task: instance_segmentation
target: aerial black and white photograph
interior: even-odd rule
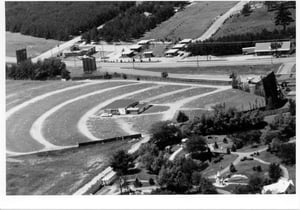
[[[5,36],[5,102],[5,191],[7,196],[22,195],[86,195],[91,196],[112,195],[119,197],[130,195],[142,197],[152,195],[216,195],[221,196],[244,194],[256,196],[266,194],[296,194],[296,1],[5,1]]]

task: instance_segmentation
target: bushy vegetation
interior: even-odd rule
[[[128,173],[129,169],[133,167],[134,166],[133,161],[134,160],[133,156],[127,153],[123,150],[120,150],[113,154],[113,155],[110,161],[110,164],[114,171],[116,171],[119,176],[125,175]]]
[[[244,146],[248,145],[259,144],[260,142],[261,132],[258,130],[249,130],[251,131],[247,131],[235,133],[231,135],[231,138],[233,142],[236,149],[239,149],[243,147]]]
[[[238,131],[253,130],[263,128],[265,125],[263,118],[259,111],[254,111],[243,113],[244,112],[239,112],[232,108],[226,109],[224,105],[219,105],[215,107],[214,113],[211,115],[203,115],[199,118],[197,117],[192,120],[187,124],[183,126],[183,135],[188,136],[192,134],[202,135],[219,134],[229,134]]]
[[[66,70],[66,66],[64,62],[57,58],[49,58],[51,59],[46,59],[43,61],[39,61],[36,63],[32,63],[31,60],[28,60],[16,65],[14,64],[11,66],[6,66],[6,77],[10,79],[21,80],[31,79],[32,80],[44,80],[56,78],[57,76],[61,76],[61,78],[68,79],[66,80],[70,79],[70,72]]]
[[[175,14],[174,7],[182,6],[187,3],[178,1],[173,2],[151,1],[146,1],[141,3],[134,7],[129,8],[129,9],[105,24],[103,28],[99,32],[98,36],[108,42],[115,41],[128,41],[132,39],[136,39],[140,37],[147,31],[154,28],[158,24],[166,20]]]
[[[155,144],[158,148],[159,150],[163,150],[166,146],[176,144],[181,142],[182,136],[180,130],[176,125],[169,121],[163,121],[153,124],[153,125],[150,130],[150,132],[152,135],[150,141],[151,142]]]
[[[78,35],[90,29],[101,25],[110,20],[129,8],[135,5],[135,2],[108,2],[110,1],[104,2],[99,1],[91,2],[46,2],[21,2],[5,2],[6,26],[6,31],[16,32],[20,32],[23,34],[46,38],[47,39],[68,40],[71,35]]]
[[[275,39],[279,40],[290,39],[292,36],[294,39],[296,32],[295,27],[291,27],[286,29],[285,31],[279,31],[275,29],[274,31],[263,30],[262,32],[258,33],[251,33],[232,35],[222,37],[215,39],[209,39],[205,41],[193,43],[188,46],[187,51],[191,52],[192,55],[223,55],[242,54],[242,48],[247,47],[254,47],[256,42],[262,40],[271,40]]]
[[[202,166],[191,159],[181,158],[173,162],[169,162],[160,170],[158,178],[158,182],[163,190],[174,192],[178,194],[189,193],[194,192],[192,193],[211,194],[217,194],[215,187],[211,183],[211,182],[201,176],[200,171]]]

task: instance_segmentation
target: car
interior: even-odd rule
[[[112,117],[112,114],[110,113],[103,113],[99,116],[102,117]]]

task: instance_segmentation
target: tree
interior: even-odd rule
[[[198,193],[203,194],[218,194],[216,189],[212,183],[207,179],[206,178],[202,178],[199,184],[198,191]]]
[[[246,4],[245,4],[241,12],[241,13],[245,16],[251,15],[249,14],[253,11],[251,11],[251,7],[249,3],[248,3]]]
[[[281,177],[282,173],[282,171],[279,164],[275,163],[271,163],[269,167],[269,176],[272,181],[273,182],[277,182],[277,180]]]
[[[127,174],[129,169],[133,167],[134,166],[133,161],[133,160],[132,156],[127,153],[123,150],[119,150],[113,155],[110,161],[110,164],[114,171],[116,171],[119,176],[121,176]]]
[[[177,118],[177,122],[181,123],[184,122],[188,121],[189,120],[188,116],[184,113],[185,112],[179,111]]]
[[[292,22],[294,22],[294,20],[291,16],[291,12],[288,10],[284,4],[285,3],[281,3],[279,6],[278,11],[276,11],[275,21],[275,25],[281,25],[283,26],[283,30],[285,33],[286,29],[286,25],[287,26]]]
[[[166,146],[176,144],[180,142],[182,137],[180,130],[172,123],[169,121],[163,121],[153,124],[150,130],[151,136],[150,142],[154,143],[158,148],[159,150],[163,150]]]
[[[253,174],[255,175],[250,176],[248,183],[249,186],[251,190],[251,193],[260,193],[262,189],[262,188],[264,185],[264,179],[260,176],[262,175],[257,174]]]
[[[149,185],[152,185],[150,186],[155,185],[155,183],[153,179],[154,178],[149,178]]]
[[[289,111],[292,116],[295,116],[296,114],[296,101],[292,99],[289,99]]]
[[[279,147],[279,152],[277,154],[282,160],[283,163],[288,164],[294,165],[296,162],[296,144],[294,143],[288,143],[286,144],[281,144],[280,149]]]
[[[233,164],[232,162],[230,165],[230,172],[233,173],[237,171],[234,165]]]
[[[207,150],[208,149],[206,141],[206,139],[202,136],[201,136],[194,135],[190,137],[188,141],[186,141],[186,149],[189,153],[198,152],[203,152]]]
[[[162,78],[167,78],[168,76],[168,72],[162,72],[161,75]]]

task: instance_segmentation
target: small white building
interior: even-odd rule
[[[184,39],[179,42],[181,44],[186,44],[184,45],[189,44],[192,42],[192,39]]]
[[[178,51],[180,50],[177,49],[171,49],[165,52],[165,56],[170,57],[177,56],[178,55]]]
[[[130,45],[130,50],[137,52],[140,52],[142,50],[142,46],[140,45],[132,45],[131,47]]]
[[[174,49],[183,50],[186,46],[186,44],[177,44],[171,48]]]
[[[263,186],[262,193],[263,194],[285,194],[289,193],[289,192],[294,190],[294,184],[292,180],[288,180],[285,178],[281,177],[277,182],[269,185]]]
[[[141,45],[146,45],[150,44],[151,40],[141,40],[136,44]]]

